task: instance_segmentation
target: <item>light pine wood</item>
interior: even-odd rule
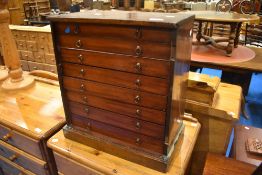
[[[10,78],[4,81],[2,85],[2,88],[9,90],[22,89],[33,85],[34,81],[35,80],[31,77],[21,75],[23,74],[21,67],[21,64],[18,53],[15,41],[12,36],[12,34],[9,28],[9,23],[10,15],[7,9],[5,9],[7,1],[0,1],[0,34],[1,32],[0,38],[3,52],[4,60],[5,63],[9,70],[9,74]]]
[[[194,162],[192,162],[191,174],[198,174],[203,170],[204,166],[204,162],[207,152],[213,152],[221,154],[225,154],[233,126],[239,119],[241,107],[242,89],[238,86],[224,83],[220,83],[215,93],[215,97],[212,105],[208,105],[190,100],[186,100],[186,106],[185,108],[186,112],[191,113],[194,117],[198,119],[202,126],[194,151],[193,156]]]
[[[120,175],[135,175],[164,175],[184,174],[186,170],[195,143],[200,129],[200,124],[192,122],[184,121],[185,129],[183,134],[179,138],[174,148],[175,152],[175,155],[169,171],[165,174],[143,166],[131,162],[103,152],[94,149],[90,147],[84,145],[65,138],[61,130],[57,134],[50,138],[48,142],[48,146],[54,151],[56,155],[60,155],[66,158],[65,160],[61,159],[55,161],[63,161],[67,160],[74,161],[84,166],[88,169],[93,169],[99,173],[110,174],[115,174],[116,172]],[[69,174],[73,172],[73,167],[71,172],[66,172]],[[58,171],[62,172],[64,171],[60,171],[58,168]],[[61,165],[60,162],[57,164]]]
[[[45,175],[46,173],[46,171],[44,167],[46,164],[47,163],[43,161],[34,157],[33,156],[22,151],[2,141],[0,141],[0,155],[19,165],[30,171],[35,173],[39,175]]]
[[[40,82],[37,82],[34,87],[28,89],[16,91],[6,91],[0,90],[0,124],[17,131],[37,140],[41,139],[50,133],[52,129],[59,125],[63,125],[65,122],[63,107],[59,88],[60,87]]]

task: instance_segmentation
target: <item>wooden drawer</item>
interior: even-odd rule
[[[71,113],[71,114],[75,114],[90,119],[98,121],[104,123],[109,124],[113,126],[139,133],[159,139],[164,139],[164,127],[161,125],[156,124],[138,119],[137,118],[129,117],[128,116],[119,114],[93,107],[73,102],[69,102],[69,109]]]
[[[39,145],[39,142],[30,138],[15,131],[1,125],[0,126],[0,137],[3,141],[28,153],[40,159],[42,159],[42,156]]]
[[[37,32],[28,32],[28,36],[30,41],[37,41],[38,36]],[[41,43],[40,43],[38,44],[43,44]]]
[[[123,72],[100,68],[88,66],[85,66],[76,64],[64,63],[63,66],[63,75],[68,76],[75,77],[88,80],[104,83],[110,84],[118,86],[125,87],[137,90],[163,95],[167,95],[168,93],[168,80],[166,79],[152,77]]]
[[[45,175],[46,173],[45,167],[47,163],[34,157],[6,143],[2,141],[0,141],[0,155],[8,159],[14,163],[36,174],[41,175]]]
[[[18,40],[16,41],[17,47],[17,49],[20,50],[27,50],[27,48],[26,41],[22,40]]]
[[[29,70],[31,71],[36,70],[44,70],[44,65],[41,63],[32,62],[28,61]]]
[[[134,27],[119,26],[103,25],[83,24],[77,24],[63,23],[59,23],[59,24],[55,26],[58,33],[63,34],[69,34],[81,36],[90,36],[105,37],[118,38],[129,39],[133,40],[137,39],[139,33],[138,32],[138,28]]]
[[[19,39],[19,32],[15,30],[13,30],[11,31],[13,36],[15,40]]]
[[[34,41],[28,41],[26,42],[27,46],[27,50],[30,51],[36,52],[37,50],[37,43]],[[41,44],[41,43],[40,42],[40,44]]]
[[[35,175],[35,174],[19,166],[5,158],[0,155],[0,168],[2,168],[4,173],[4,175]]]
[[[29,40],[28,33],[27,31],[17,31],[19,41],[20,40],[28,41]]]
[[[135,147],[142,148],[150,150],[154,152],[163,153],[163,141],[148,136],[123,129],[116,127],[103,123],[90,119],[75,115],[72,115],[72,122],[73,126],[76,126],[82,128],[86,128],[86,131],[92,133],[97,133],[114,138],[129,144]]]
[[[164,125],[165,121],[165,117],[166,113],[162,111],[147,108],[143,107],[139,107],[135,105],[132,105],[124,103],[103,98],[98,97],[90,94],[86,94],[80,93],[73,91],[66,91],[66,96],[69,100],[88,105],[102,109],[103,109],[117,113],[130,116],[131,117],[133,117],[159,124]]]
[[[79,79],[68,77],[63,77],[63,86],[65,89],[72,90],[79,92],[83,92],[114,100],[126,103],[135,104],[135,105],[147,107],[156,109],[161,110],[165,110],[166,108],[167,99],[166,96],[164,96],[142,92],[125,88],[109,85],[90,81],[86,81]]]
[[[61,49],[61,56],[63,61],[82,64],[87,65],[98,67],[107,68],[117,70],[134,73],[158,77],[165,78],[169,76],[170,66],[170,62],[168,61],[156,60],[154,59],[138,58],[131,56],[127,56],[116,54],[111,54],[95,52],[79,50],[77,50]],[[137,69],[136,65],[138,64],[136,63],[140,63],[140,65],[141,69]]]
[[[56,65],[55,55],[53,54],[45,54],[45,62],[48,64]]]
[[[49,65],[45,64],[44,66],[44,70],[57,74],[57,67],[54,65]]]
[[[28,62],[23,60],[21,60],[21,64],[22,70],[26,71],[30,71],[29,70]]]
[[[39,45],[41,44],[38,45],[38,52],[43,53],[41,54],[48,53],[49,53],[49,49],[46,43],[42,43],[44,44]]]
[[[48,43],[48,35],[50,35],[50,33],[42,32],[38,32],[38,43],[42,43],[43,46],[44,43]]]
[[[35,60],[34,61],[41,63],[45,63],[45,57],[43,53],[39,52],[34,52],[34,56]]]
[[[169,44],[154,43],[150,42],[145,42],[137,43],[136,41],[130,40],[124,40],[120,38],[113,38],[91,37],[84,37],[68,35],[60,35],[58,38],[61,47],[68,48],[73,48],[98,51],[113,53],[123,54],[137,56],[141,57],[156,58],[162,59],[169,60],[171,56],[171,45]]]
[[[56,30],[61,34],[67,34],[85,36],[93,36],[104,37],[119,38],[135,40],[149,41],[153,42],[166,43],[170,43],[171,41],[171,31],[169,30],[164,29],[144,27],[143,28],[139,27],[121,26],[104,25],[84,24],[78,24],[58,23],[60,24],[56,25]]]
[[[102,174],[95,170],[81,164],[80,163],[68,158],[61,155],[55,152],[54,151],[54,155],[58,171],[59,171],[58,174],[61,175],[75,175],[102,175]]]
[[[21,51],[21,58],[24,60],[30,61],[34,61],[34,59],[33,52],[29,51]]]

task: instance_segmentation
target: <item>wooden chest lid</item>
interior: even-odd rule
[[[194,15],[190,14],[179,13],[173,14],[175,13],[163,13],[149,12],[127,11],[113,10],[109,11],[109,10],[104,11],[98,10],[86,10],[86,11],[74,13],[58,15],[50,16],[49,19],[51,21],[74,22],[86,22],[103,24],[128,25],[134,25],[154,27],[175,28],[176,28],[180,25],[182,25],[189,21],[193,21],[194,19]]]
[[[209,94],[214,94],[217,90],[218,87],[220,83],[220,78],[213,76],[215,77],[208,76],[210,75],[196,73],[192,72],[189,72],[188,84],[188,88],[192,90],[192,89],[196,90]]]

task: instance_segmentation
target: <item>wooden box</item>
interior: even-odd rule
[[[190,100],[186,100],[185,111],[192,114],[201,124],[201,128],[199,136],[192,156],[193,161],[192,163],[191,174],[199,174],[203,170],[204,166],[204,161],[208,152],[219,153],[217,154],[225,155],[228,145],[230,138],[231,133],[234,125],[238,120],[240,115],[241,103],[242,91],[241,87],[234,85],[224,83],[220,83],[215,93],[216,97],[211,105],[203,104],[205,103]]]
[[[88,11],[84,13],[76,13],[50,17],[60,84],[67,121],[67,126],[63,129],[66,137],[86,144],[95,148],[164,172],[166,171],[172,157],[174,145],[182,128],[181,116],[184,114],[183,101],[191,53],[192,28],[194,17],[190,15],[178,14],[172,17],[165,14],[119,11]]]
[[[219,85],[220,81],[221,80],[217,77],[210,77],[209,75],[201,74],[190,72],[189,75],[187,88],[186,99],[209,105],[212,105],[213,103],[214,98],[216,97],[215,94]]]

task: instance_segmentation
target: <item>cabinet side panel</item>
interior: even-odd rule
[[[171,147],[172,147],[174,139],[176,138],[182,124],[182,120],[181,119],[184,114],[184,100],[186,88],[186,85],[190,64],[192,45],[192,34],[193,20],[183,25],[178,27],[176,35],[175,47],[173,47],[174,51],[173,62],[174,60],[173,82],[170,82],[173,84],[172,89],[172,96],[170,113],[169,125],[169,129],[167,134],[168,138],[168,152]]]

